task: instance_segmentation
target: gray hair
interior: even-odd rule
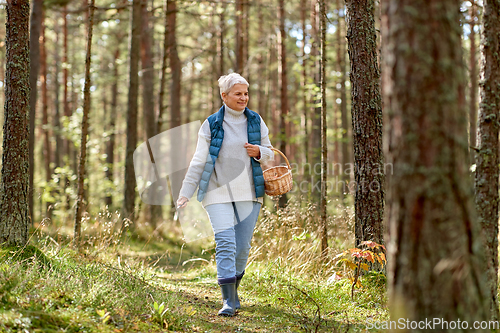
[[[226,75],[222,76],[218,79],[220,90],[221,97],[222,97],[222,93],[226,93],[227,94],[232,89],[234,85],[239,84],[245,84],[249,88],[249,84],[246,79],[241,76],[240,74],[236,73],[231,73]]]

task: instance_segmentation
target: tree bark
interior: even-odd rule
[[[245,33],[244,29],[246,25],[245,26],[244,11],[244,3],[243,5],[244,0],[236,0],[235,6],[236,16],[235,14],[236,36],[236,43],[235,47],[236,53],[236,57],[235,72],[244,75],[243,71],[246,64],[245,58],[244,41],[244,37]]]
[[[177,48],[176,26],[177,14],[177,5],[176,1],[168,0],[167,3],[169,19],[169,60],[172,76],[172,80],[170,94],[171,94],[170,113],[170,128],[174,128],[181,125],[181,71],[182,65],[179,58]],[[172,195],[173,199],[172,206],[178,197],[178,192],[182,185],[182,179],[178,179],[181,177],[169,177],[172,191],[173,191]],[[177,143],[171,141],[171,151],[178,149]],[[173,168],[177,170],[178,168],[174,163],[180,163],[180,161],[173,160]],[[175,213],[175,207],[172,207],[171,212]]]
[[[34,154],[35,132],[35,122],[37,98],[37,84],[40,67],[40,49],[39,38],[42,26],[43,14],[43,0],[33,0],[33,5],[31,13],[30,28],[30,85],[31,89],[30,96],[30,110],[29,119],[30,125],[29,148],[29,206],[31,222],[33,225],[34,213],[33,205],[34,187]]]
[[[467,112],[463,101],[465,76],[462,56],[459,2],[452,0],[431,1],[421,0],[385,0],[383,13],[384,105],[390,118],[388,144],[388,164],[393,165],[393,172],[388,178],[388,272],[390,308],[392,319],[406,318],[417,321],[435,318],[446,321],[465,321],[469,323],[486,320],[489,308],[484,260],[484,248],[472,200],[472,185],[468,170],[468,157]],[[467,330],[440,326],[439,332],[463,332]],[[486,332],[477,328],[476,332]]]
[[[279,57],[280,64],[279,68],[280,72],[280,102],[281,107],[280,114],[280,149],[286,156],[290,157],[289,145],[287,143],[290,133],[288,121],[288,115],[289,111],[288,98],[287,59],[286,42],[285,19],[284,0],[279,0],[279,8],[278,12],[279,22],[279,44],[280,48]],[[279,201],[279,207],[285,207],[287,203],[287,193],[281,195]]]
[[[40,77],[41,81],[42,103],[42,118],[43,148],[43,157],[45,173],[45,180],[48,186],[50,182],[52,173],[51,166],[52,152],[50,138],[50,132],[48,127],[49,123],[48,108],[48,97],[47,74],[47,63],[46,44],[45,25],[42,19],[40,51],[40,60],[41,70]],[[49,220],[51,217],[51,203],[47,201],[45,215]],[[44,12],[41,16],[44,17]]]
[[[218,53],[220,58],[219,63],[219,73],[218,77],[225,75],[225,45],[224,41],[226,29],[225,26],[225,14],[227,5],[225,1],[220,5],[222,6],[222,10],[220,14],[220,31],[218,49]]]
[[[138,102],[138,94],[139,84],[138,69],[140,57],[140,47],[141,17],[141,0],[133,0],[131,19],[130,44],[129,47],[129,82],[128,93],[127,116],[127,134],[126,145],[124,199],[123,212],[123,218],[134,221],[134,211],[136,192],[136,181],[134,172],[133,155],[137,145],[137,124]],[[123,221],[122,230],[126,229],[129,222]]]
[[[302,32],[301,54],[302,58],[302,74],[301,83],[303,111],[303,126],[304,136],[307,142],[309,136],[309,132],[308,128],[309,124],[309,109],[308,96],[309,94],[307,86],[308,84],[307,68],[308,60],[307,62],[306,45],[306,38],[307,34],[306,21],[306,7],[307,0],[301,0],[300,7],[301,28]],[[309,150],[306,144],[303,150],[304,152],[304,162],[307,163],[309,162]],[[303,176],[307,179],[310,174],[310,169]]]
[[[342,195],[345,200],[348,191],[347,189],[347,185],[350,179],[350,175],[346,171],[351,163],[351,159],[349,147],[350,143],[348,132],[349,126],[347,103],[347,98],[345,82],[346,82],[345,39],[343,24],[345,21],[345,8],[342,2],[342,6],[339,0],[337,0],[338,18],[338,50],[337,59],[340,76],[340,95],[341,103],[340,101],[341,124],[342,137],[341,142],[341,168],[342,174],[340,178],[343,182]]]
[[[382,106],[379,80],[380,76],[377,58],[376,35],[374,17],[374,0],[365,0],[361,1],[347,0],[347,30],[348,48],[351,66],[350,76],[352,93],[352,114],[355,178],[355,246],[358,247],[362,241],[372,241],[383,244],[384,187],[383,155],[382,148]]]
[[[486,0],[484,3],[482,57],[481,82],[480,86],[481,92],[481,101],[479,111],[479,117],[477,142],[478,150],[476,157],[475,187],[476,195],[476,207],[486,243],[487,265],[487,276],[490,289],[489,300],[491,315],[490,320],[499,320],[499,307],[497,294],[498,290],[498,234],[499,230],[498,223],[499,216],[498,212],[499,196],[499,157],[498,149],[499,145],[500,93],[500,0]]]
[[[476,49],[475,19],[477,11],[475,3],[475,0],[471,0],[470,17],[470,29],[469,37],[470,45],[469,68],[470,74],[469,109],[469,142],[470,162],[471,164],[475,163],[475,153],[477,129],[478,103],[477,99],[478,95],[478,79]]]
[[[142,96],[143,118],[145,130],[145,139],[147,140],[158,134],[157,129],[157,122],[155,114],[154,95],[154,75],[155,73],[151,48],[152,43],[151,39],[150,16],[147,6],[147,2],[143,2],[142,5],[141,53],[142,73]],[[155,229],[162,216],[162,212],[161,205],[150,205],[146,211],[147,219]]]
[[[5,42],[6,52],[5,92],[3,135],[2,165],[0,189],[0,244],[7,245],[24,246],[28,241],[29,211],[29,136],[30,78],[29,29],[29,21],[30,9],[29,0],[8,0],[6,6],[7,17]]]
[[[163,125],[163,115],[166,107],[164,102],[166,86],[166,73],[168,64],[169,38],[168,13],[167,5],[167,1],[164,0],[164,13],[165,11],[164,20],[164,31],[163,40],[162,59],[162,63],[160,79],[160,85],[158,99],[158,109],[157,124],[156,128],[158,133],[161,133]]]
[[[323,260],[326,260],[328,252],[328,239],[327,216],[327,164],[328,156],[327,141],[326,92],[326,13],[326,5],[324,1],[320,1],[320,16],[321,38],[321,58],[320,62],[321,102],[321,189],[320,212],[321,238],[321,247]]]
[[[313,89],[312,100],[313,109],[311,113],[312,122],[311,135],[311,171],[312,175],[311,180],[311,194],[313,199],[319,206],[321,199],[321,173],[317,172],[317,166],[321,166],[321,99],[317,89]],[[312,0],[311,13],[311,50],[310,54],[311,58],[311,74],[315,88],[320,88],[320,67],[318,59],[318,43],[320,40],[319,27],[318,0]]]
[[[171,110],[170,129],[181,125],[181,63],[179,58],[177,49],[176,30],[177,4],[175,0],[168,0],[167,3],[169,19],[168,23],[169,29],[169,64],[171,69],[172,77],[170,103]]]
[[[84,182],[86,170],[86,149],[88,130],[88,120],[90,109],[90,105],[91,101],[90,97],[91,77],[90,73],[91,61],[91,51],[93,30],[94,12],[95,9],[94,4],[95,0],[90,0],[88,7],[88,27],[86,52],[85,71],[84,95],[83,110],[83,115],[81,127],[81,134],[80,153],[78,171],[78,185],[75,217],[74,236],[74,241],[77,246],[80,244],[81,238],[81,221],[83,213],[86,204]]]
[[[106,163],[107,167],[105,175],[111,185],[114,181],[114,161],[116,138],[116,123],[117,109],[118,87],[119,76],[118,67],[118,61],[120,54],[120,49],[121,48],[117,47],[114,53],[113,68],[113,81],[111,91],[112,94],[111,99],[110,112],[109,125],[108,130],[110,134],[109,139],[106,146]],[[111,193],[108,193],[105,199],[105,203],[110,211],[113,204],[113,197]]]
[[[68,53],[69,55],[68,44],[68,18],[67,20],[68,13],[67,6],[64,6],[62,14],[63,16],[63,60],[62,58],[63,66],[63,112],[67,122],[72,114],[69,103],[69,91],[68,87],[69,83],[69,74],[68,70],[69,64]],[[71,147],[73,146],[71,139],[65,138],[63,142],[64,149],[63,152],[63,165],[69,167],[72,159],[71,158],[72,151],[75,150]],[[66,193],[66,188],[70,187],[70,178],[66,176],[62,179],[63,193]],[[66,194],[66,204],[65,210],[68,211],[70,210],[70,196]]]
[[[54,54],[54,112],[55,110],[53,122],[55,140],[56,144],[56,148],[54,151],[54,167],[56,168],[61,167],[61,159],[60,157],[63,150],[63,144],[61,136],[60,109],[60,85],[59,80],[60,66],[59,43],[60,29],[59,24],[57,18],[54,22],[54,27],[56,38]]]

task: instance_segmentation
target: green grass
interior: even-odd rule
[[[354,301],[350,297],[350,283],[344,279],[328,285],[325,277],[318,275],[299,275],[288,267],[295,264],[280,259],[265,261],[253,261],[249,267],[240,287],[243,308],[235,318],[224,318],[216,315],[221,303],[213,256],[213,244],[183,246],[175,241],[162,239],[128,239],[125,244],[118,244],[96,251],[90,246],[79,252],[51,241],[45,236],[24,249],[5,248],[0,250],[0,332],[162,332],[166,331],[203,332],[363,332],[366,320],[386,320],[388,316],[385,304],[385,281],[383,276],[369,275],[362,279],[364,288],[356,293]]]

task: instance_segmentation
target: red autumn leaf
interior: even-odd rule
[[[374,262],[373,253],[370,251],[364,251],[364,253],[362,255],[363,258],[373,263]]]
[[[371,248],[374,248],[379,246],[380,245],[375,242],[371,241],[364,241],[359,245],[365,245]]]

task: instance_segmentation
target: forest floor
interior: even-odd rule
[[[351,300],[351,284],[346,278],[331,282],[313,275],[307,276],[287,273],[286,266],[293,263],[277,260],[270,262],[251,262],[239,290],[242,308],[234,318],[216,316],[221,304],[220,290],[216,283],[213,245],[202,247],[179,243],[169,239],[144,240],[133,239],[117,242],[103,236],[97,241],[88,240],[81,250],[75,251],[68,243],[42,233],[30,240],[30,245],[22,249],[4,248],[0,250],[0,332],[163,332],[167,331],[198,332],[378,332],[374,329],[366,330],[367,323],[388,320],[385,290],[385,277],[380,274],[369,274],[362,278],[363,288],[359,289]]]

